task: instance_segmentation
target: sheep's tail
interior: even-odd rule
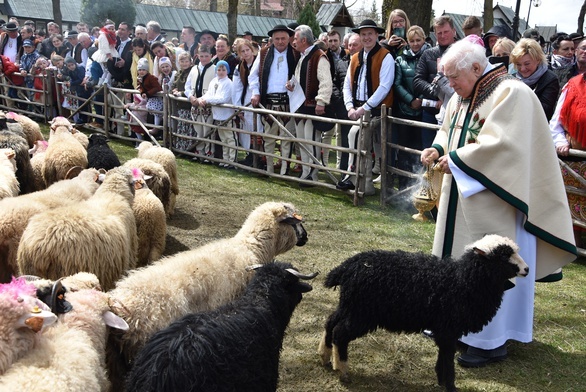
[[[344,273],[346,269],[342,265],[337,267],[330,271],[326,277],[324,284],[325,288],[334,288],[334,287],[342,285],[345,279],[344,278]]]

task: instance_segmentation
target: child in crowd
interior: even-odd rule
[[[146,108],[151,112],[153,112],[155,125],[160,125],[162,117],[160,112],[163,110],[163,102],[161,97],[155,95],[163,90],[157,78],[153,75],[149,73],[149,63],[147,59],[141,58],[138,63],[137,67],[138,71],[138,86],[137,88],[140,93],[142,98],[147,100]],[[159,136],[161,130],[157,129],[150,132],[153,136]]]
[[[172,85],[176,76],[177,71],[173,69],[171,61],[169,57],[161,57],[158,62],[159,66],[159,74],[158,78],[159,82],[165,91],[165,86],[167,87],[167,91],[172,91]]]
[[[234,109],[215,106],[221,104],[232,104],[232,81],[228,76],[230,72],[230,66],[225,60],[219,60],[216,65],[216,77],[212,80],[206,93],[196,101],[199,107],[204,107],[209,104],[214,105],[212,108],[212,115],[215,125],[220,125],[223,127],[231,127],[231,117],[234,113]],[[232,147],[236,147],[236,140],[234,132],[230,130],[218,128],[218,134],[222,142]],[[231,162],[236,162],[236,148],[223,148],[223,160]],[[226,163],[221,163],[219,167],[225,167],[231,169],[235,168],[232,164]]]
[[[98,41],[98,50],[93,56],[93,60],[101,63],[105,63],[109,60],[115,57],[119,56],[116,46],[117,41],[116,38],[116,32],[114,22],[110,20],[106,20],[104,27],[101,28],[99,34],[97,41]]]
[[[198,49],[198,54],[199,64],[193,66],[185,85],[185,94],[192,104],[192,116],[193,120],[201,123],[213,123],[211,107],[199,106],[196,101],[203,96],[207,91],[211,81],[214,77],[215,71],[215,66],[212,62],[212,58],[211,47],[202,44]],[[196,142],[188,148],[188,151],[203,155],[211,156],[214,152],[212,143]],[[200,138],[210,138],[212,131],[211,127],[198,124],[194,124],[195,131]],[[210,163],[207,159],[203,158],[203,163]]]
[[[83,66],[78,64],[73,57],[67,57],[65,60],[66,71],[65,75],[70,79],[66,84],[70,87],[71,93],[77,95],[75,96],[86,98],[87,92],[84,84],[83,84],[85,76],[85,70]],[[74,117],[76,124],[83,124],[87,122],[87,115],[78,112]],[[68,97],[66,100],[70,109],[77,109],[79,104],[78,100]],[[65,102],[64,103],[63,107],[66,107]]]
[[[177,97],[185,97],[185,87],[187,79],[192,69],[192,59],[189,51],[183,51],[178,56],[178,60],[180,68],[176,75],[172,85],[172,94]],[[175,124],[175,133],[181,135],[193,137],[196,136],[195,131],[192,124],[178,120]],[[177,110],[177,116],[184,120],[191,120],[191,104],[188,102],[176,101],[175,103]],[[187,150],[192,143],[192,140],[174,137],[172,142],[174,147],[180,150]]]
[[[37,60],[33,68],[32,73],[34,77],[33,86],[35,90],[39,90],[36,92],[34,92],[34,101],[44,103],[44,99],[45,95],[41,92],[44,91],[43,75],[44,77],[46,74],[46,69],[49,65],[49,61],[44,57],[40,56]]]
[[[124,105],[125,109],[130,109],[130,110],[134,116],[128,114],[128,119],[131,123],[130,128],[138,140],[144,140],[144,129],[139,124],[137,120],[138,118],[144,125],[147,122],[148,110],[146,107],[147,103],[147,99],[143,98],[140,94],[133,94],[133,98],[134,102],[129,104]]]
[[[35,47],[33,42],[29,39],[25,39],[22,45],[24,54],[20,57],[19,68],[21,74],[25,79],[26,87],[32,89],[34,86],[34,66],[36,62],[41,56],[37,51]],[[31,91],[29,98],[32,98],[33,93]]]
[[[46,71],[50,70],[55,76],[54,78],[50,78],[52,83],[53,91],[53,100],[54,104],[52,116],[53,118],[59,114],[58,108],[57,95],[57,90],[59,89],[61,96],[62,101],[61,102],[63,105],[64,101],[63,97],[69,92],[69,88],[64,84],[58,86],[57,82],[62,82],[67,81],[65,75],[66,68],[64,66],[64,59],[61,55],[53,54],[50,59],[50,65],[48,66]]]

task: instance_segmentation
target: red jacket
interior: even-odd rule
[[[10,61],[6,56],[0,55],[0,60],[2,67],[1,73],[8,77],[15,85],[19,86],[24,84],[24,78],[20,74],[19,67]]]
[[[157,77],[149,73],[144,76],[143,80],[138,82],[137,88],[142,94],[146,94],[147,98],[151,98],[152,97],[163,90],[157,78]]]

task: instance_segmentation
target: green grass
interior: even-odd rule
[[[434,368],[437,350],[431,341],[419,335],[392,334],[379,331],[351,343],[349,350],[352,384],[342,385],[332,370],[321,366],[316,352],[326,318],[336,307],[338,292],[323,288],[323,280],[329,270],[357,252],[372,249],[396,249],[431,252],[435,224],[416,222],[410,218],[414,210],[380,207],[378,195],[367,198],[364,206],[354,207],[350,198],[344,193],[315,188],[303,191],[295,184],[262,177],[242,171],[229,171],[179,158],[178,165],[181,193],[177,203],[178,214],[168,221],[169,243],[177,249],[191,248],[217,238],[232,236],[239,228],[248,213],[256,206],[268,200],[281,200],[293,203],[304,217],[309,239],[307,245],[279,256],[279,260],[291,262],[303,272],[319,271],[320,275],[313,281],[314,290],[306,294],[295,312],[288,329],[281,358],[279,392],[315,391],[442,391],[436,383]],[[510,343],[509,360],[480,369],[464,369],[456,365],[456,383],[461,391],[586,391],[586,262],[579,261],[566,266],[562,282],[536,284],[534,341],[530,344]],[[132,158],[137,153],[127,144],[112,141],[111,145],[123,161]]]

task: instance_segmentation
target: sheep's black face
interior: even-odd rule
[[[296,247],[297,246],[302,246],[306,244],[308,239],[307,233],[302,224],[300,223],[299,223],[293,226],[293,227],[295,231],[297,239]]]

